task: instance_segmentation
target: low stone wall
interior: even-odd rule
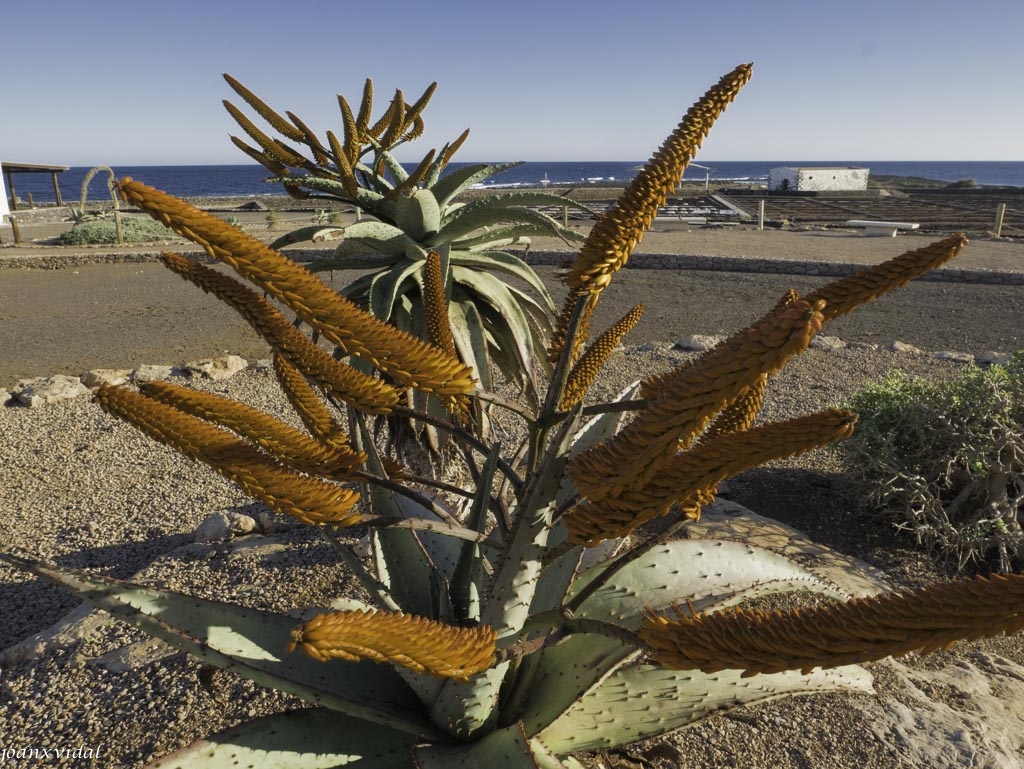
[[[754,273],[808,275],[827,277],[841,277],[860,269],[865,265],[762,258],[638,253],[630,257],[627,268],[657,270],[691,270]],[[188,249],[173,248],[152,251],[120,253],[101,250],[65,254],[48,251],[37,255],[0,256],[0,268],[49,269],[71,268],[94,263],[138,263],[158,261],[161,253],[167,249],[211,262],[204,252]],[[922,280],[1007,285],[1024,285],[1024,272],[1006,272],[977,269],[963,269],[947,267],[932,271],[917,279]],[[530,251],[525,260],[532,265],[567,266],[573,258],[573,254],[566,252]],[[290,249],[287,254],[299,262],[311,261],[323,257],[326,252],[322,249]]]

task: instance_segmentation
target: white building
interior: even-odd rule
[[[807,167],[778,167],[770,170],[768,184],[769,190],[812,191],[847,191],[866,190],[869,174],[869,168],[844,166],[826,167]]]

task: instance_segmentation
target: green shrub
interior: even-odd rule
[[[115,221],[111,219],[84,221],[59,237],[59,242],[63,245],[101,245],[116,244],[118,241]],[[173,232],[154,220],[150,219],[123,217],[122,223],[125,242],[147,242],[178,239]]]
[[[936,555],[955,560],[958,569],[995,556],[1000,571],[1009,571],[1024,556],[1024,532],[1018,519],[1024,499],[1024,353],[1018,353],[1008,365],[982,369],[971,365],[951,382],[936,383],[897,372],[863,390],[854,399],[850,407],[861,415],[856,435],[844,445],[854,461],[856,478],[864,485],[864,501],[889,513],[898,528],[910,531]]]

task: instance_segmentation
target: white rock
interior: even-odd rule
[[[170,366],[146,364],[135,369],[132,373],[132,380],[139,383],[145,382],[166,380],[172,376],[174,369]]]
[[[923,351],[912,345],[895,340],[889,345],[888,349],[894,352],[913,354],[923,354]]]
[[[90,391],[78,378],[64,375],[56,375],[49,377],[44,377],[19,381],[13,396],[20,403],[31,408],[38,407],[42,405],[89,395]]]
[[[129,369],[95,369],[89,371],[81,377],[81,381],[86,387],[93,388],[97,388],[101,385],[122,385],[128,382],[133,372]]]
[[[222,540],[234,536],[239,536],[251,533],[256,530],[257,523],[252,517],[236,512],[210,514],[204,519],[193,533],[193,541],[198,542],[210,542]]]
[[[216,381],[223,381],[228,379],[249,366],[247,360],[237,355],[227,355],[218,357],[188,362],[184,364],[184,369],[194,375],[198,375]]]
[[[846,348],[847,344],[842,340],[836,337],[823,335],[818,335],[813,337],[810,343],[811,348],[833,351]]]
[[[6,406],[12,398],[11,394],[8,390],[4,389],[0,389],[0,407]]]
[[[678,340],[672,348],[676,350],[693,351],[704,351],[713,347],[725,339],[725,337],[720,335],[707,335],[695,334]]]
[[[934,357],[942,360],[947,360],[964,363],[974,363],[974,356],[968,353],[953,351],[940,351],[935,353],[934,352]]]
[[[976,356],[976,362],[980,365],[1005,365],[1010,362],[1012,355],[1008,353],[992,351],[987,351]]]

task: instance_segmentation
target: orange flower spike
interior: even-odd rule
[[[339,611],[319,615],[294,630],[288,651],[300,650],[317,660],[325,662],[335,659],[355,661],[365,658],[380,662],[391,662],[421,673],[429,673],[436,676],[465,680],[489,668],[495,661],[496,632],[488,626],[469,628],[453,627],[425,618],[370,609],[363,611]]]
[[[562,412],[570,410],[583,399],[587,391],[600,372],[609,357],[619,344],[624,336],[639,322],[645,310],[645,306],[641,304],[632,308],[626,315],[607,330],[592,344],[575,365],[568,378],[559,408]]]
[[[564,342],[566,321],[582,289],[601,290],[609,283],[613,274],[625,264],[635,247],[652,224],[658,208],[666,201],[717,119],[752,76],[752,64],[742,64],[726,75],[686,112],[681,122],[639,173],[628,185],[615,205],[599,216],[565,278],[571,290],[549,349],[549,357],[556,359]]]
[[[364,463],[366,459],[365,453],[353,451],[349,446],[326,446],[283,422],[259,410],[216,394],[199,391],[166,382],[151,382],[140,385],[140,391],[147,397],[152,398],[184,412],[226,428],[254,443],[284,463],[302,472],[329,477],[335,480],[347,480],[351,471]]]
[[[117,186],[123,199],[161,221],[175,231],[200,245],[213,257],[229,265],[245,278],[294,310],[300,318],[348,354],[363,358],[404,385],[442,397],[470,393],[474,386],[471,369],[430,345],[375,318],[332,290],[314,275],[285,256],[227,223],[172,196],[126,177]]]
[[[792,356],[804,350],[821,326],[821,313],[805,301],[798,301],[768,314],[758,323],[738,333],[702,356],[698,365],[684,364],[663,378],[658,396],[614,437],[588,449],[570,460],[567,473],[580,492],[594,503],[608,495],[618,496],[626,490],[643,488],[659,471],[661,464],[673,456],[680,446],[685,447],[706,428],[712,417],[757,383],[760,376],[777,370]]]
[[[96,393],[95,400],[104,411],[131,424],[155,440],[173,448],[190,458],[205,463],[218,473],[238,484],[245,493],[264,502],[272,509],[312,525],[331,523],[346,526],[362,523],[363,518],[355,509],[360,495],[354,490],[301,475],[272,459],[253,446],[202,420],[125,388],[103,385]]]
[[[834,409],[822,412],[723,435],[714,440],[703,441],[689,451],[674,456],[660,465],[658,473],[641,489],[628,489],[618,496],[608,496],[599,501],[582,504],[571,510],[566,517],[569,539],[576,544],[594,545],[602,540],[625,536],[638,526],[667,513],[674,503],[692,511],[691,517],[699,516],[699,508],[711,502],[717,485],[726,479],[771,460],[789,457],[847,438],[853,433],[856,416],[850,412]]]
[[[886,262],[859,270],[818,289],[804,298],[810,301],[821,300],[825,301],[824,316],[827,321],[850,312],[859,306],[876,299],[894,289],[902,286],[949,261],[959,254],[969,242],[964,233],[957,233],[949,237],[918,249],[908,251]]]
[[[336,448],[349,445],[348,437],[304,375],[279,353],[275,352],[273,356],[273,366],[279,383],[288,399],[311,435],[324,445]]]
[[[259,295],[229,276],[177,254],[165,253],[161,257],[164,264],[175,273],[225,302],[234,309],[266,340],[269,345],[284,356],[305,375],[311,378],[340,400],[362,411],[372,414],[386,414],[398,401],[399,395],[396,389],[333,358],[322,349],[315,345],[282,316],[280,312]]]
[[[1024,630],[1024,575],[995,575],[894,592],[801,610],[775,611],[736,608],[691,616],[678,609],[674,618],[649,613],[639,634],[655,663],[671,669],[699,669],[709,674],[725,669],[742,669],[745,676],[799,669],[806,673],[814,668],[863,663],[917,651],[928,653],[946,648],[957,640],[973,640]]]

